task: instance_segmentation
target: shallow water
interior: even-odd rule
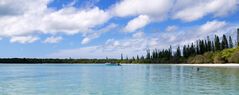
[[[65,64],[61,65],[53,64],[24,65],[8,64],[2,64],[0,67],[0,95],[206,95],[239,95],[239,69],[235,68],[211,68],[201,67],[198,71],[196,67],[191,67],[171,65],[133,65],[111,66],[107,66],[103,64],[99,65],[81,65]]]

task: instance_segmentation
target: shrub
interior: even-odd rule
[[[239,52],[236,52],[232,54],[232,56],[227,60],[231,63],[239,63]]]
[[[208,63],[209,62],[206,57],[205,57],[202,55],[198,55],[192,58],[189,58],[188,62],[189,60],[190,62],[191,63],[197,63],[195,64],[202,63]]]
[[[216,55],[215,57],[214,55],[213,62],[216,63],[225,63],[226,62],[224,58],[222,56],[218,55]]]
[[[213,63],[213,57],[214,53],[212,52],[207,52],[202,55],[208,60],[204,60],[207,61],[204,63]]]
[[[231,56],[232,56],[235,51],[236,53],[236,48],[232,48],[230,49],[226,49],[221,52],[222,59],[223,58],[228,60]]]

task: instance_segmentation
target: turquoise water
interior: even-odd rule
[[[200,68],[199,71],[194,67],[187,67],[171,65],[126,65],[118,66],[94,65],[54,65],[49,65],[44,64],[40,65],[13,65],[15,64],[8,65],[0,65],[0,95],[239,95],[239,69],[235,68]]]

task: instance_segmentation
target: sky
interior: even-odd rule
[[[171,46],[174,47],[180,46],[194,42],[199,39],[205,39],[208,35],[212,40],[214,35],[222,36],[224,34],[233,36],[235,42],[236,30],[239,26],[239,0],[0,0],[0,57],[21,58],[25,57],[36,58],[116,58],[120,58],[121,54],[128,56],[144,55],[146,49],[165,49]]]

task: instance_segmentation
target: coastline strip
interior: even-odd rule
[[[199,67],[228,67],[239,68],[239,64],[175,64],[178,66],[186,66]]]

